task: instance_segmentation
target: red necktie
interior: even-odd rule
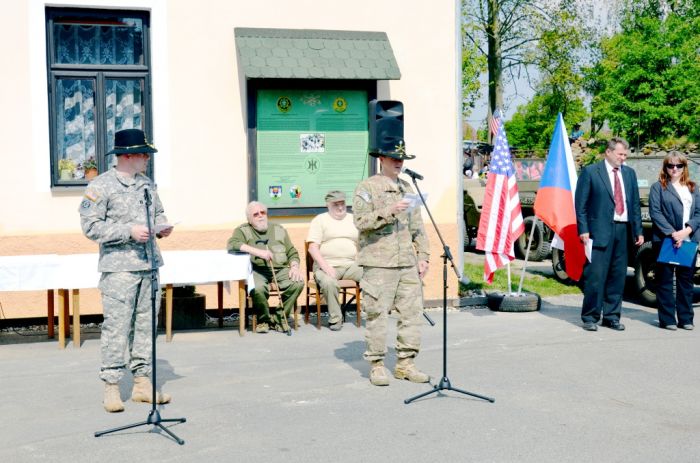
[[[619,168],[613,168],[614,180],[614,193],[615,213],[620,216],[624,211],[624,207],[622,191],[620,180],[618,172]]]

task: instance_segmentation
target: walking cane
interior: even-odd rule
[[[273,278],[273,281],[278,290],[279,296],[278,305],[278,309],[281,309],[281,324],[287,335],[291,337],[292,333],[291,329],[289,326],[286,315],[284,311],[283,301],[282,296],[282,291],[277,281],[275,269],[272,263],[272,260],[268,260],[268,264],[271,270]],[[268,240],[257,240],[256,244],[260,243],[265,245],[265,249],[269,251]]]

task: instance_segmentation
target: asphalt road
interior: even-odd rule
[[[101,407],[102,385],[98,379],[99,339],[89,336],[80,348],[58,349],[54,341],[0,345],[0,462],[193,461],[307,462],[311,461],[460,462],[696,462],[700,457],[700,403],[698,399],[700,332],[659,330],[654,310],[625,301],[623,308],[624,333],[603,328],[593,333],[581,330],[579,320],[580,295],[546,298],[539,313],[500,313],[484,309],[450,310],[447,316],[447,376],[454,387],[495,398],[495,404],[448,390],[404,405],[404,399],[431,389],[429,385],[393,380],[389,387],[373,387],[368,380],[368,365],[363,359],[363,330],[348,322],[340,333],[305,325],[291,337],[275,333],[239,337],[235,328],[177,332],[171,344],[158,337],[158,378],[163,390],[173,395],[172,404],[159,408],[162,418],[186,417],[187,422],[169,428],[187,442],[182,447],[149,425],[97,438],[93,432],[145,420],[150,406],[128,402],[124,414],[107,414]],[[438,326],[423,328],[423,349],[416,363],[438,381],[443,374],[442,310],[430,311]],[[130,378],[122,386],[122,398],[129,398]],[[390,348],[387,364],[392,368],[395,360]]]

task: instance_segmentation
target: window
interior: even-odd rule
[[[68,186],[83,185],[97,172],[91,171],[93,167],[100,173],[110,168],[114,161],[114,155],[104,155],[113,148],[115,131],[130,128],[140,128],[151,138],[149,31],[149,17],[147,12],[95,10],[60,8],[46,8],[51,156],[51,172],[52,186]]]

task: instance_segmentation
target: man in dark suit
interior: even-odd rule
[[[595,331],[602,312],[602,325],[618,331],[625,330],[624,325],[620,323],[621,306],[627,268],[629,243],[633,241],[637,247],[645,241],[642,232],[639,195],[636,175],[633,169],[623,165],[627,156],[629,145],[624,139],[615,137],[608,142],[604,160],[583,169],[578,179],[575,196],[575,202],[578,231],[582,242],[586,245],[592,240],[591,260],[584,269],[584,296],[581,315],[584,330]]]

